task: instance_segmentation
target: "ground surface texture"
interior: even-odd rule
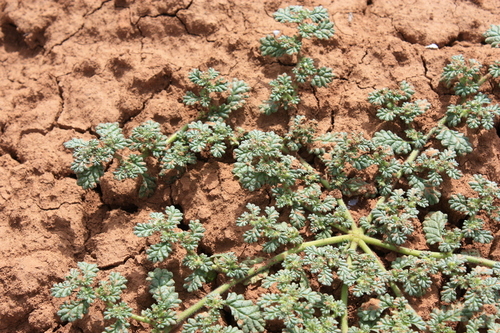
[[[104,122],[119,122],[126,132],[148,119],[158,121],[167,135],[196,118],[196,110],[182,105],[182,95],[192,87],[186,76],[191,69],[213,67],[227,77],[244,80],[253,88],[248,104],[234,115],[232,124],[248,129],[286,131],[290,115],[285,110],[270,116],[261,115],[256,107],[269,93],[268,82],[290,67],[260,55],[259,39],[277,29],[288,29],[272,19],[272,12],[289,5],[325,6],[335,23],[336,34],[330,41],[306,43],[305,48],[321,65],[332,67],[337,77],[329,88],[305,91],[299,108],[294,112],[318,120],[320,131],[374,132],[381,125],[366,98],[369,92],[382,87],[396,88],[399,81],[407,80],[417,89],[416,98],[427,98],[432,105],[429,122],[442,117],[452,93],[439,81],[442,68],[453,55],[459,54],[485,62],[500,59],[500,50],[484,44],[482,34],[492,24],[500,24],[500,7],[497,0],[320,0],[316,1],[176,0],[62,0],[2,0],[0,4],[0,296],[0,332],[101,332],[103,325],[102,318],[92,315],[73,324],[60,323],[55,313],[61,302],[50,297],[50,287],[61,280],[78,261],[96,262],[101,269],[119,271],[127,277],[130,291],[124,298],[136,309],[152,303],[145,285],[140,284],[150,266],[145,257],[146,240],[133,236],[132,229],[137,222],[145,222],[150,212],[160,211],[172,203],[183,209],[186,219],[200,219],[207,230],[203,248],[211,253],[232,250],[240,254],[253,250],[240,242],[241,231],[234,226],[234,220],[244,209],[246,203],[266,204],[269,199],[266,192],[251,193],[242,189],[232,175],[229,156],[221,161],[211,159],[192,166],[176,183],[161,186],[156,194],[147,200],[138,198],[134,181],[121,183],[106,175],[98,189],[85,191],[78,187],[70,169],[71,153],[62,144],[74,137],[90,139],[95,133],[95,125]],[[459,160],[467,176],[479,172],[494,181],[500,182],[500,139],[493,129],[474,135],[475,152]],[[483,255],[500,261],[500,232],[496,227],[495,242],[478,249]],[[167,267],[182,274],[179,260]],[[193,304],[192,296],[181,292],[186,305]],[[499,89],[489,88],[496,101],[500,100]],[[440,49],[425,48],[434,42]],[[145,329],[134,325],[133,331],[141,332]],[[464,183],[453,184],[457,191]]]

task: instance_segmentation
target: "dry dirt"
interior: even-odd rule
[[[173,204],[182,209],[187,219],[200,219],[207,229],[206,252],[222,252],[231,249],[241,255],[255,251],[240,241],[241,231],[234,226],[234,220],[243,210],[246,203],[266,204],[269,199],[266,191],[250,193],[242,189],[232,175],[228,157],[224,161],[209,160],[190,167],[183,177],[171,185],[162,185],[152,199],[138,199],[133,182],[120,183],[106,176],[98,189],[85,191],[78,187],[70,168],[71,154],[62,144],[73,137],[90,138],[99,122],[118,122],[127,131],[149,118],[159,122],[169,135],[196,117],[196,111],[181,104],[182,95],[192,87],[186,77],[191,69],[213,67],[227,77],[245,80],[252,88],[249,104],[233,115],[233,125],[283,132],[287,127],[290,114],[283,111],[271,116],[260,115],[257,106],[268,94],[268,81],[290,68],[259,54],[259,39],[277,29],[285,29],[271,18],[274,11],[291,4],[326,7],[335,23],[336,34],[330,41],[306,43],[306,51],[323,65],[333,68],[336,78],[329,88],[305,91],[301,105],[293,112],[317,119],[321,131],[363,131],[370,133],[381,128],[366,97],[374,88],[395,87],[400,80],[408,80],[417,90],[416,98],[427,98],[433,106],[427,118],[420,120],[425,128],[442,115],[453,98],[439,79],[441,71],[452,55],[459,54],[485,62],[500,58],[500,50],[484,44],[482,34],[492,24],[500,24],[499,0],[336,0],[332,1],[156,0],[2,0],[0,4],[0,293],[0,332],[101,332],[103,319],[95,313],[72,324],[61,323],[55,314],[61,302],[50,297],[50,287],[61,280],[78,261],[96,262],[102,270],[116,270],[128,277],[130,290],[125,297],[134,308],[142,308],[152,302],[142,281],[151,266],[143,255],[147,242],[132,235],[133,225],[146,220],[150,212],[159,211]],[[475,152],[459,160],[466,174],[482,173],[495,182],[500,182],[500,141],[496,130],[482,131],[472,137]],[[499,227],[491,226],[496,235],[494,243],[477,249],[484,255],[500,261]],[[486,86],[485,90],[500,102],[499,87]],[[179,260],[173,260],[167,267],[183,276]],[[450,184],[452,190],[465,191],[464,181]],[[181,292],[187,306],[194,299]],[[424,48],[434,42],[440,49]],[[141,326],[134,323],[133,331],[142,331]]]

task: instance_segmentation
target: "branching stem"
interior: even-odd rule
[[[370,248],[368,244],[394,251],[402,254],[416,256],[427,255],[437,259],[443,259],[449,257],[451,253],[446,253],[416,250],[391,244],[385,243],[378,239],[359,233],[360,228],[358,228],[358,232],[307,242],[279,254],[271,258],[262,266],[256,266],[250,269],[247,276],[243,278],[233,280],[220,286],[208,294],[195,304],[179,314],[177,322],[175,325],[164,331],[167,333],[178,327],[186,320],[200,310],[207,302],[211,296],[220,295],[226,292],[235,285],[246,282],[249,279],[267,271],[273,266],[284,261],[289,255],[299,253],[312,246],[318,247],[345,242],[351,242],[350,248],[355,248],[359,245],[364,252],[376,258],[379,266],[386,272],[386,268],[374,252]],[[464,255],[464,258],[470,263],[483,265],[491,268],[498,262],[491,260],[468,255]],[[346,333],[348,328],[347,315],[347,311],[341,318],[342,333]],[[341,292],[341,299],[347,306],[348,296],[348,286],[344,285]],[[391,283],[390,285],[396,296],[400,297],[404,295],[397,285]],[[150,320],[141,316],[133,315],[132,318],[141,322],[150,323]]]

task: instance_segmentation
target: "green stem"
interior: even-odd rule
[[[359,239],[358,242],[360,246],[364,251],[366,253],[375,258],[378,265],[381,269],[382,271],[387,272],[387,270],[383,264],[380,259],[363,240]],[[397,297],[404,297],[403,293],[399,287],[392,281],[390,281],[389,284],[394,293]],[[408,305],[407,303],[406,308],[412,311],[417,317],[421,318],[421,317],[413,307],[409,304]]]
[[[342,333],[347,333],[349,328],[348,321],[348,302],[349,286],[344,283],[343,283],[341,291],[341,299],[345,306],[345,311],[341,317],[341,329]],[[355,251],[358,245],[357,241],[353,239],[350,243],[349,245],[349,249]],[[350,270],[352,267],[352,259],[351,255],[347,255],[347,265]],[[357,227],[353,221],[353,229],[357,229]],[[354,236],[355,232],[353,232]]]
[[[263,266],[250,269],[247,276],[243,278],[233,280],[220,286],[211,292],[198,302],[181,313],[178,317],[177,323],[173,326],[165,330],[166,333],[170,332],[181,324],[187,319],[193,315],[203,307],[211,296],[220,295],[227,291],[232,287],[268,270],[272,266],[285,260],[288,255],[301,252],[308,247],[313,246],[322,246],[339,243],[346,241],[352,240],[354,236],[352,235],[340,235],[342,236],[337,236],[319,240],[307,242],[279,254],[272,258]]]
[[[143,316],[135,315],[137,314],[132,314],[130,317],[130,318],[140,322],[146,323],[151,325],[152,323],[153,322],[149,319]]]
[[[363,240],[359,239],[358,242],[359,246],[363,249],[364,252],[376,259],[376,261],[378,265],[381,269],[382,271],[387,272],[387,270],[384,265],[381,261],[380,259]],[[397,297],[401,297],[404,295],[403,294],[399,287],[391,281],[390,286],[393,291]]]
[[[443,259],[452,255],[449,253],[445,253],[415,250],[382,242],[378,239],[360,233],[360,228],[356,227],[357,231],[344,235],[338,236],[307,242],[279,254],[268,260],[265,265],[258,267],[254,267],[248,271],[248,275],[243,278],[233,280],[220,286],[208,294],[195,304],[184,311],[178,316],[177,323],[164,331],[167,333],[178,327],[186,320],[200,310],[207,302],[210,296],[220,295],[228,291],[231,287],[244,282],[257,275],[267,271],[273,266],[285,260],[289,255],[298,253],[303,251],[307,248],[313,246],[318,247],[350,241],[350,248],[354,248],[359,245],[365,252],[375,257],[379,263],[380,267],[385,270],[385,268],[376,255],[369,247],[368,244],[387,249],[403,254],[415,256],[420,256],[424,254],[439,259]],[[464,255],[464,258],[470,263],[483,265],[491,268],[499,262],[469,255]],[[341,316],[341,323],[342,333],[347,333],[348,327],[348,314],[347,312]],[[341,299],[347,306],[348,302],[348,285],[343,285],[341,292]],[[142,316],[132,315],[131,318],[141,322],[152,324],[151,320]],[[395,284],[390,285],[397,297],[401,297],[403,294]],[[348,261],[352,259],[348,258]]]
[[[132,314],[130,317],[130,318],[140,322],[146,323],[150,325],[154,323],[148,318],[143,316],[135,315],[137,314]],[[105,302],[108,308],[112,308],[114,305],[114,303],[113,303],[109,301]]]
[[[183,127],[171,135],[170,136],[167,140],[166,143],[168,145],[172,144],[178,138],[179,134],[184,132],[188,129],[188,125],[190,124],[185,124]],[[198,117],[197,119],[199,119]]]
[[[492,78],[492,75],[488,73],[488,74],[485,75],[480,78],[477,83],[478,83],[479,88],[480,87],[488,80]]]
[[[364,235],[360,235],[362,236],[357,236],[360,240],[368,244],[383,248],[403,254],[407,255],[418,256],[424,255],[424,254],[437,259],[443,259],[454,255],[447,252],[447,253],[427,251],[417,250],[386,243],[378,239]],[[491,268],[498,263],[497,261],[469,255],[460,255],[465,258],[467,262],[474,264],[479,264]]]
[[[348,311],[347,307],[348,303],[349,287],[345,284],[342,285],[341,294],[341,301],[346,305],[346,309],[344,313],[341,318],[341,332],[344,333],[348,333],[349,324],[348,323]]]

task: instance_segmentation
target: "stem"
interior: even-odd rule
[[[342,315],[341,320],[341,332],[344,333],[348,333],[348,327],[349,329],[348,320],[348,311],[347,307],[348,301],[348,286],[345,284],[343,284],[341,292],[341,300],[346,306],[346,310],[344,314]]]
[[[492,75],[489,73],[486,74],[479,79],[477,83],[480,88],[485,82],[491,78],[492,78]]]
[[[359,239],[358,242],[359,246],[363,249],[363,251],[374,258],[381,269],[382,271],[387,272],[387,270],[384,265],[381,261],[380,259],[363,240]],[[400,297],[403,295],[401,291],[397,285],[395,285],[391,280],[390,284],[391,288],[396,295],[396,296]]]
[[[220,286],[208,294],[195,304],[184,311],[178,316],[177,323],[164,331],[167,333],[178,327],[180,325],[187,319],[193,315],[203,307],[208,300],[209,296],[220,295],[228,290],[232,287],[268,270],[272,266],[285,260],[288,255],[301,252],[308,247],[313,246],[322,246],[339,243],[346,241],[352,240],[354,236],[352,235],[340,235],[342,236],[337,236],[319,240],[307,242],[279,254],[272,258],[263,266],[250,269],[247,276],[243,278],[233,280]]]
[[[178,137],[180,133],[184,132],[188,129],[188,125],[190,124],[185,124],[183,127],[171,135],[170,136],[167,140],[166,142],[168,146],[169,145],[172,144]],[[199,119],[198,117],[197,119]]]
[[[359,228],[342,198],[337,198],[337,204],[345,210],[345,218],[351,222],[351,229],[349,230],[340,226],[335,227],[346,234],[345,235],[330,237],[330,238],[307,242],[279,254],[267,261],[265,265],[258,267],[254,267],[248,271],[248,275],[243,278],[233,280],[220,286],[208,294],[195,304],[182,312],[178,317],[176,324],[165,330],[168,333],[178,327],[187,319],[204,307],[210,296],[220,295],[226,292],[235,285],[242,283],[255,276],[267,271],[273,266],[285,260],[287,256],[301,252],[307,248],[313,246],[319,247],[343,242],[350,241],[349,248],[354,250],[359,246],[366,253],[376,258],[378,265],[382,270],[387,271],[387,270],[376,254],[370,249],[369,244],[394,251],[405,255],[420,256],[425,254],[438,259],[445,259],[453,254],[446,253],[416,250],[391,244],[385,243],[378,239],[364,235],[364,228]],[[341,318],[341,329],[342,333],[347,333],[349,328],[348,321],[348,309],[347,311],[349,287],[344,284],[341,290],[341,300],[346,306],[346,311]],[[483,265],[491,268],[498,262],[474,256],[464,255],[465,259],[470,263]],[[445,124],[448,118],[445,116],[439,120],[436,126],[431,129],[424,138],[425,142],[429,141],[432,136]],[[421,148],[415,148],[406,158],[405,163],[409,163],[414,162],[421,152]],[[187,130],[188,125],[184,125],[180,130],[170,136],[166,144],[170,144],[176,140],[179,134]],[[397,285],[390,281],[391,288],[397,297],[403,297],[403,293]],[[312,166],[306,161],[302,157],[298,156],[299,161],[308,171],[316,172]],[[151,323],[150,319],[140,316],[132,315],[132,319],[147,323]],[[331,189],[330,183],[325,179],[320,177],[321,184],[327,189]],[[403,176],[403,172],[399,171],[395,177],[396,179],[392,186],[394,188],[398,180]],[[388,197],[382,197],[377,202],[375,207],[385,202]],[[347,261],[348,265],[352,266],[352,258],[348,256]],[[286,147],[281,148],[284,153],[290,153]],[[371,212],[368,217],[369,222],[374,218]]]
[[[130,318],[140,322],[146,323],[151,325],[152,323],[153,322],[149,319],[143,316],[135,315],[137,314],[132,314],[130,317]]]
[[[387,272],[387,270],[383,264],[380,259],[368,246],[364,241],[360,239],[358,242],[360,246],[364,251],[366,253],[370,255],[376,259],[378,265],[381,269],[382,271]],[[390,281],[389,284],[394,293],[397,297],[404,297],[403,293],[399,287],[392,281]],[[412,311],[417,317],[422,318],[410,304],[406,304],[406,308]]]
[[[385,243],[375,238],[360,233],[361,228],[356,227],[357,231],[344,235],[338,236],[307,242],[279,254],[268,260],[265,265],[258,267],[254,267],[248,271],[248,275],[243,278],[233,280],[220,286],[208,294],[195,304],[184,311],[178,316],[177,323],[164,331],[168,333],[180,326],[184,321],[193,315],[198,311],[207,303],[209,296],[220,295],[227,291],[232,287],[268,270],[274,265],[279,263],[285,260],[287,256],[301,252],[307,248],[313,246],[318,247],[350,241],[349,247],[354,249],[359,245],[365,253],[369,254],[375,257],[383,270],[386,270],[380,260],[367,244],[369,244],[387,249],[403,254],[417,256],[425,254],[438,259],[445,259],[453,254],[436,252],[416,250]],[[491,268],[499,262],[491,260],[467,255],[462,256],[470,263],[483,265]],[[341,316],[341,325],[342,333],[347,333],[348,329],[348,311]],[[344,304],[348,305],[348,286],[343,284],[341,292],[341,299]],[[153,324],[149,319],[142,316],[132,315],[131,318],[144,323]],[[389,284],[397,297],[402,297],[403,293],[394,283]],[[352,259],[348,257],[348,264]]]
[[[356,236],[362,241],[369,244],[391,250],[402,254],[416,256],[427,255],[434,258],[439,259],[443,259],[454,255],[447,252],[447,253],[428,251],[416,250],[382,242],[381,240],[369,236],[363,235]],[[469,263],[483,265],[491,268],[498,263],[497,261],[469,255],[459,255],[463,256]]]
[[[347,333],[349,328],[348,321],[348,302],[349,286],[344,283],[343,283],[341,291],[341,299],[345,306],[345,311],[341,318],[341,329],[342,333]],[[358,243],[353,239],[350,243],[349,245],[349,249],[354,251],[357,247]],[[347,266],[352,269],[352,258],[349,254],[347,257]],[[353,229],[357,227],[353,220]]]

